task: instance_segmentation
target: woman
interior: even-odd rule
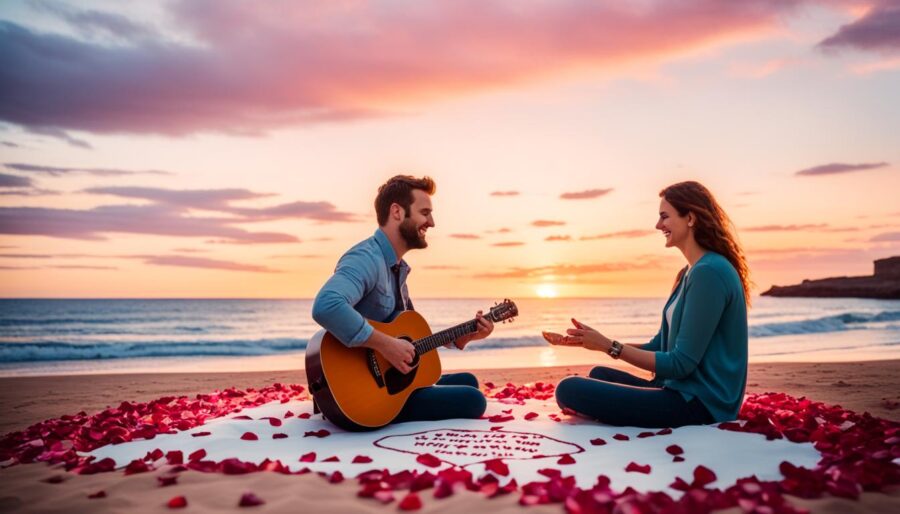
[[[666,237],[666,247],[677,247],[689,264],[679,274],[665,307],[659,332],[650,342],[642,345],[624,345],[573,319],[574,329],[569,329],[566,336],[550,333],[543,334],[551,344],[582,347],[602,352],[654,373],[655,379],[648,381],[619,370],[598,366],[591,371],[590,378],[568,377],[558,384],[556,395],[559,406],[612,425],[660,428],[712,423],[736,419],[745,391],[748,349],[747,308],[749,304],[749,272],[745,258],[733,232],[730,220],[709,191],[698,182],[681,182],[661,190],[660,215],[656,228]]]

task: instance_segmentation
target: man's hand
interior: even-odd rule
[[[409,364],[415,359],[415,347],[409,342],[405,340],[397,338],[391,338],[377,344],[373,349],[377,351],[395,368],[404,374],[409,373],[412,369]]]
[[[455,341],[456,347],[461,350],[470,342],[483,339],[487,337],[492,333],[494,326],[493,322],[489,319],[483,316],[483,311],[479,310],[476,315],[477,327],[477,331],[475,332],[461,337]]]

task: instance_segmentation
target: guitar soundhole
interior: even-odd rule
[[[414,380],[417,373],[420,357],[417,353],[409,367],[413,368],[408,374],[404,374],[392,366],[384,374],[385,383],[388,393],[392,395],[404,391]],[[400,338],[409,341],[409,337],[401,336]]]

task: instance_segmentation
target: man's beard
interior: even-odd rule
[[[405,218],[401,223],[399,227],[399,232],[409,249],[425,249],[428,245],[427,241],[419,235],[417,227],[411,218]]]

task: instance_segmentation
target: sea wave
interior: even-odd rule
[[[789,335],[799,335],[863,329],[868,328],[863,324],[874,323],[882,323],[900,320],[900,311],[884,311],[876,314],[868,313],[857,313],[849,312],[825,317],[787,322],[771,323],[750,326],[749,331],[750,337],[769,337]]]
[[[24,362],[110,359],[145,357],[225,356],[248,356],[269,355],[305,349],[309,339],[289,338],[273,338],[252,340],[168,342],[95,343],[83,344],[50,341],[26,343],[0,343],[0,362]]]

